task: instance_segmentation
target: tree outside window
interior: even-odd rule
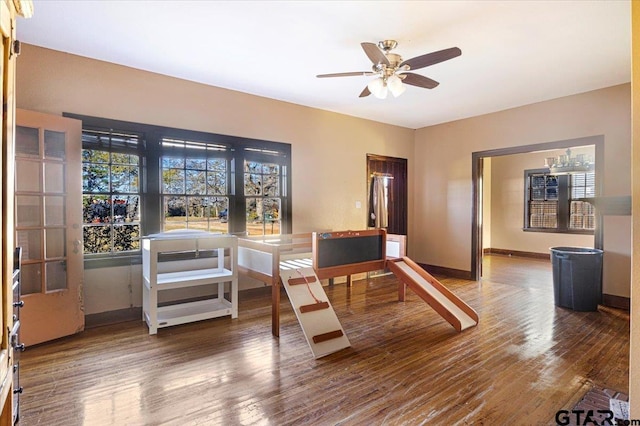
[[[244,191],[246,203],[246,230],[251,235],[281,234],[281,221],[282,197],[281,185],[283,181],[283,167],[277,164],[252,161],[245,161],[244,172]]]
[[[222,154],[226,151],[226,147],[198,142],[186,141],[164,138],[163,143],[169,149],[173,148],[176,152],[163,155],[161,161],[163,212],[163,231],[179,229],[195,229],[210,232],[228,233],[228,209],[229,205],[228,182],[228,161]],[[180,148],[179,152],[175,148]]]
[[[83,229],[84,253],[88,255],[97,254],[107,254],[140,251],[140,155],[118,151],[118,146],[139,144],[137,135],[116,134],[105,132],[85,130],[83,134],[82,168],[83,190]]]

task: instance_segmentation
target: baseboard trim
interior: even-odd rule
[[[550,260],[550,253],[542,253],[530,252],[514,250],[493,248],[486,248],[482,250],[484,254],[494,254],[520,257],[540,259]]]
[[[630,312],[630,298],[614,295],[607,294],[603,294],[602,304],[606,306],[625,310]]]
[[[131,321],[136,320],[142,321],[142,307],[133,307],[118,310],[86,315],[85,318],[85,329]]]
[[[434,275],[439,275],[448,277],[468,280],[472,280],[471,273],[470,271],[467,271],[450,268],[433,265],[418,263],[421,267],[431,274]]]

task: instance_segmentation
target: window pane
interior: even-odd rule
[[[83,229],[84,247],[85,253],[90,254],[103,253],[107,253],[111,252],[111,226],[107,225],[98,225],[96,226],[85,226]]]
[[[264,212],[264,220],[279,220],[280,203],[280,199],[271,199],[267,198],[263,200]]]
[[[41,163],[39,162],[17,159],[16,162],[16,191],[21,192],[25,191],[30,192],[42,192],[41,183]]]
[[[262,171],[262,164],[257,162],[246,161],[245,164],[245,172],[250,173],[261,173]]]
[[[17,240],[16,245],[22,247],[22,254],[23,260],[38,260],[42,259],[42,250],[41,231],[39,230],[29,230],[17,231]]]
[[[82,154],[82,161],[85,163],[109,163],[109,153],[106,151],[93,150],[87,149],[83,149]]]
[[[42,199],[38,196],[32,196],[20,195],[16,197],[16,222],[17,227],[37,227],[42,226],[41,216],[42,206]]]
[[[137,155],[124,154],[120,153],[112,153],[111,156],[111,161],[113,164],[132,165],[138,165],[139,160]]]
[[[44,130],[44,144],[45,158],[52,158],[64,160],[66,156],[65,141],[65,133],[61,132],[54,131],[48,130]]]
[[[593,205],[587,202],[577,201],[571,201],[570,206],[570,222],[569,227],[572,229],[578,229],[595,230],[595,210]]]
[[[139,250],[140,246],[139,240],[140,236],[140,226],[136,224],[132,225],[117,225],[113,227],[114,235],[114,251],[119,252]]]
[[[186,228],[186,197],[172,196],[174,197],[164,197],[164,208],[165,226],[165,230]]]
[[[225,233],[228,232],[228,198],[224,197],[213,197],[209,199],[210,201],[210,213],[211,217],[210,224],[210,231],[216,231]]]
[[[186,170],[186,194],[206,194],[206,171]]]
[[[139,196],[113,196],[112,200],[113,210],[113,222],[116,223],[130,222],[139,220],[139,216],[138,212],[139,208]]]
[[[46,244],[45,259],[60,258],[64,257],[66,254],[66,241],[65,230],[62,228],[53,228],[51,229],[46,229],[45,234]]]
[[[185,194],[185,171],[182,169],[173,169],[163,169],[162,173],[163,177],[163,193],[168,194]]]
[[[226,178],[226,172],[208,172],[207,175],[207,194],[214,195],[226,195],[227,191]]]
[[[557,200],[558,198],[558,188],[556,187],[547,187],[545,191],[547,201],[548,200]]]
[[[112,222],[111,217],[111,201],[109,195],[83,195],[83,211],[84,223],[108,223]]]
[[[279,173],[279,165],[275,164],[264,164],[263,167],[263,173],[266,174],[278,175]]]
[[[280,218],[279,214],[280,210],[280,199],[263,199],[264,219],[264,230],[265,234],[280,234]]]
[[[557,202],[546,201],[531,201],[529,208],[530,219],[529,222],[529,227],[536,228],[557,228],[557,216],[558,206]]]
[[[222,159],[208,159],[207,162],[207,169],[210,171],[226,171],[226,160]]]
[[[257,198],[246,198],[246,230],[249,235],[263,235],[262,218],[262,200]]]
[[[45,264],[46,272],[46,291],[48,292],[52,291],[63,290],[67,288],[66,263],[65,261],[55,261],[53,262],[48,262]]]
[[[138,176],[139,174],[137,166],[127,166],[115,165],[111,167],[112,177],[112,192],[123,193],[139,192],[139,185]]]
[[[545,198],[545,189],[543,188],[532,188],[532,192],[531,197],[533,200],[544,200]]]
[[[62,163],[58,163],[46,162],[44,165],[45,178],[44,180],[45,192],[54,193],[65,193],[65,165]]]
[[[281,233],[280,230],[280,221],[271,221],[265,223],[265,227],[264,230],[265,234],[270,235],[278,235]]]
[[[163,169],[174,168],[184,168],[185,163],[184,158],[176,157],[163,157],[162,160],[162,165]]]
[[[44,196],[44,218],[45,226],[64,226],[66,222],[65,207],[66,205],[64,196]]]
[[[83,166],[83,192],[90,192],[94,193],[105,192],[109,192],[109,166],[91,163],[85,163]]]
[[[532,187],[537,188],[544,188],[545,184],[545,177],[541,175],[533,175],[535,176],[531,176],[531,183]]]
[[[276,175],[268,175],[264,176],[264,180],[263,195],[268,196],[279,196],[279,177]]]
[[[185,164],[185,168],[189,169],[200,170],[206,170],[207,163],[206,159],[187,158]]]
[[[261,180],[262,176],[258,174],[245,174],[244,184],[245,188],[244,193],[246,195],[262,195],[262,184]]]
[[[188,197],[188,209],[187,213],[189,222],[193,220],[200,220],[204,218],[210,217],[209,211],[210,211],[209,205],[209,201],[207,197]]]
[[[42,266],[42,263],[36,263],[34,264],[23,264],[21,267],[21,290],[22,294],[36,294],[42,292],[42,274],[41,270]]]
[[[37,128],[33,128],[21,126],[16,126],[16,134],[15,138],[16,142],[16,155],[21,156],[40,157],[39,144],[39,131]]]

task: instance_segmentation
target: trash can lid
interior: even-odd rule
[[[549,250],[560,253],[584,254],[600,254],[604,251],[599,249],[594,248],[582,247],[553,247]]]

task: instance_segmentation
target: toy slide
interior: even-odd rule
[[[280,261],[280,277],[288,295],[289,299],[313,354],[316,359],[350,346],[350,343],[314,270],[309,261],[303,260]]]
[[[388,260],[387,266],[396,276],[402,282],[399,285],[399,300],[404,302],[405,296],[405,291],[407,286],[430,305],[433,309],[452,325],[458,332],[477,325],[478,321],[478,315],[472,308],[454,294],[417,264],[407,257]]]

